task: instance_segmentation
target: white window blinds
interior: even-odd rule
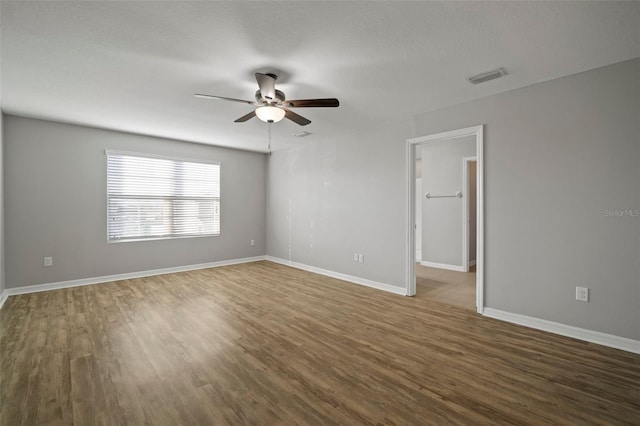
[[[220,165],[216,163],[208,163],[111,151],[107,151],[107,220],[108,242],[121,241],[220,235]]]

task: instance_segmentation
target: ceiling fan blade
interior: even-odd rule
[[[256,115],[255,111],[253,111],[233,121],[236,122],[243,122],[247,121],[252,118],[256,116]]]
[[[339,107],[339,100],[335,98],[326,98],[324,99],[312,99],[292,100],[288,100],[283,103],[287,107],[299,108],[306,107]]]
[[[262,97],[270,102],[276,100],[275,82],[277,77],[273,74],[269,74],[255,73],[255,75],[259,88]]]
[[[285,110],[285,117],[289,119],[302,126],[303,126],[307,125],[311,123],[311,121],[294,112],[289,110]]]
[[[194,97],[209,99],[223,100],[237,102],[244,103],[252,105],[256,105],[256,103],[257,102],[238,99],[219,96],[210,95],[202,94],[194,94]]]

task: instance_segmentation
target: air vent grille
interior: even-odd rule
[[[502,68],[498,68],[498,69],[479,74],[466,78],[470,83],[476,85],[488,81],[502,77],[506,75],[506,71]]]

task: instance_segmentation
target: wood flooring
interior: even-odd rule
[[[404,297],[267,262],[246,264],[9,297],[0,313],[0,425],[425,425],[437,424],[492,425],[637,425],[640,420],[640,356],[482,317],[466,309],[431,301],[424,297]]]
[[[476,311],[476,281],[475,266],[472,267],[469,272],[461,272],[423,266],[416,262],[416,292],[431,300],[461,307],[471,310]]]

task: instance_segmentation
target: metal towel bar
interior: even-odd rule
[[[428,199],[433,198],[462,198],[462,193],[459,191],[452,195],[433,195],[429,193],[426,193],[425,197]]]

